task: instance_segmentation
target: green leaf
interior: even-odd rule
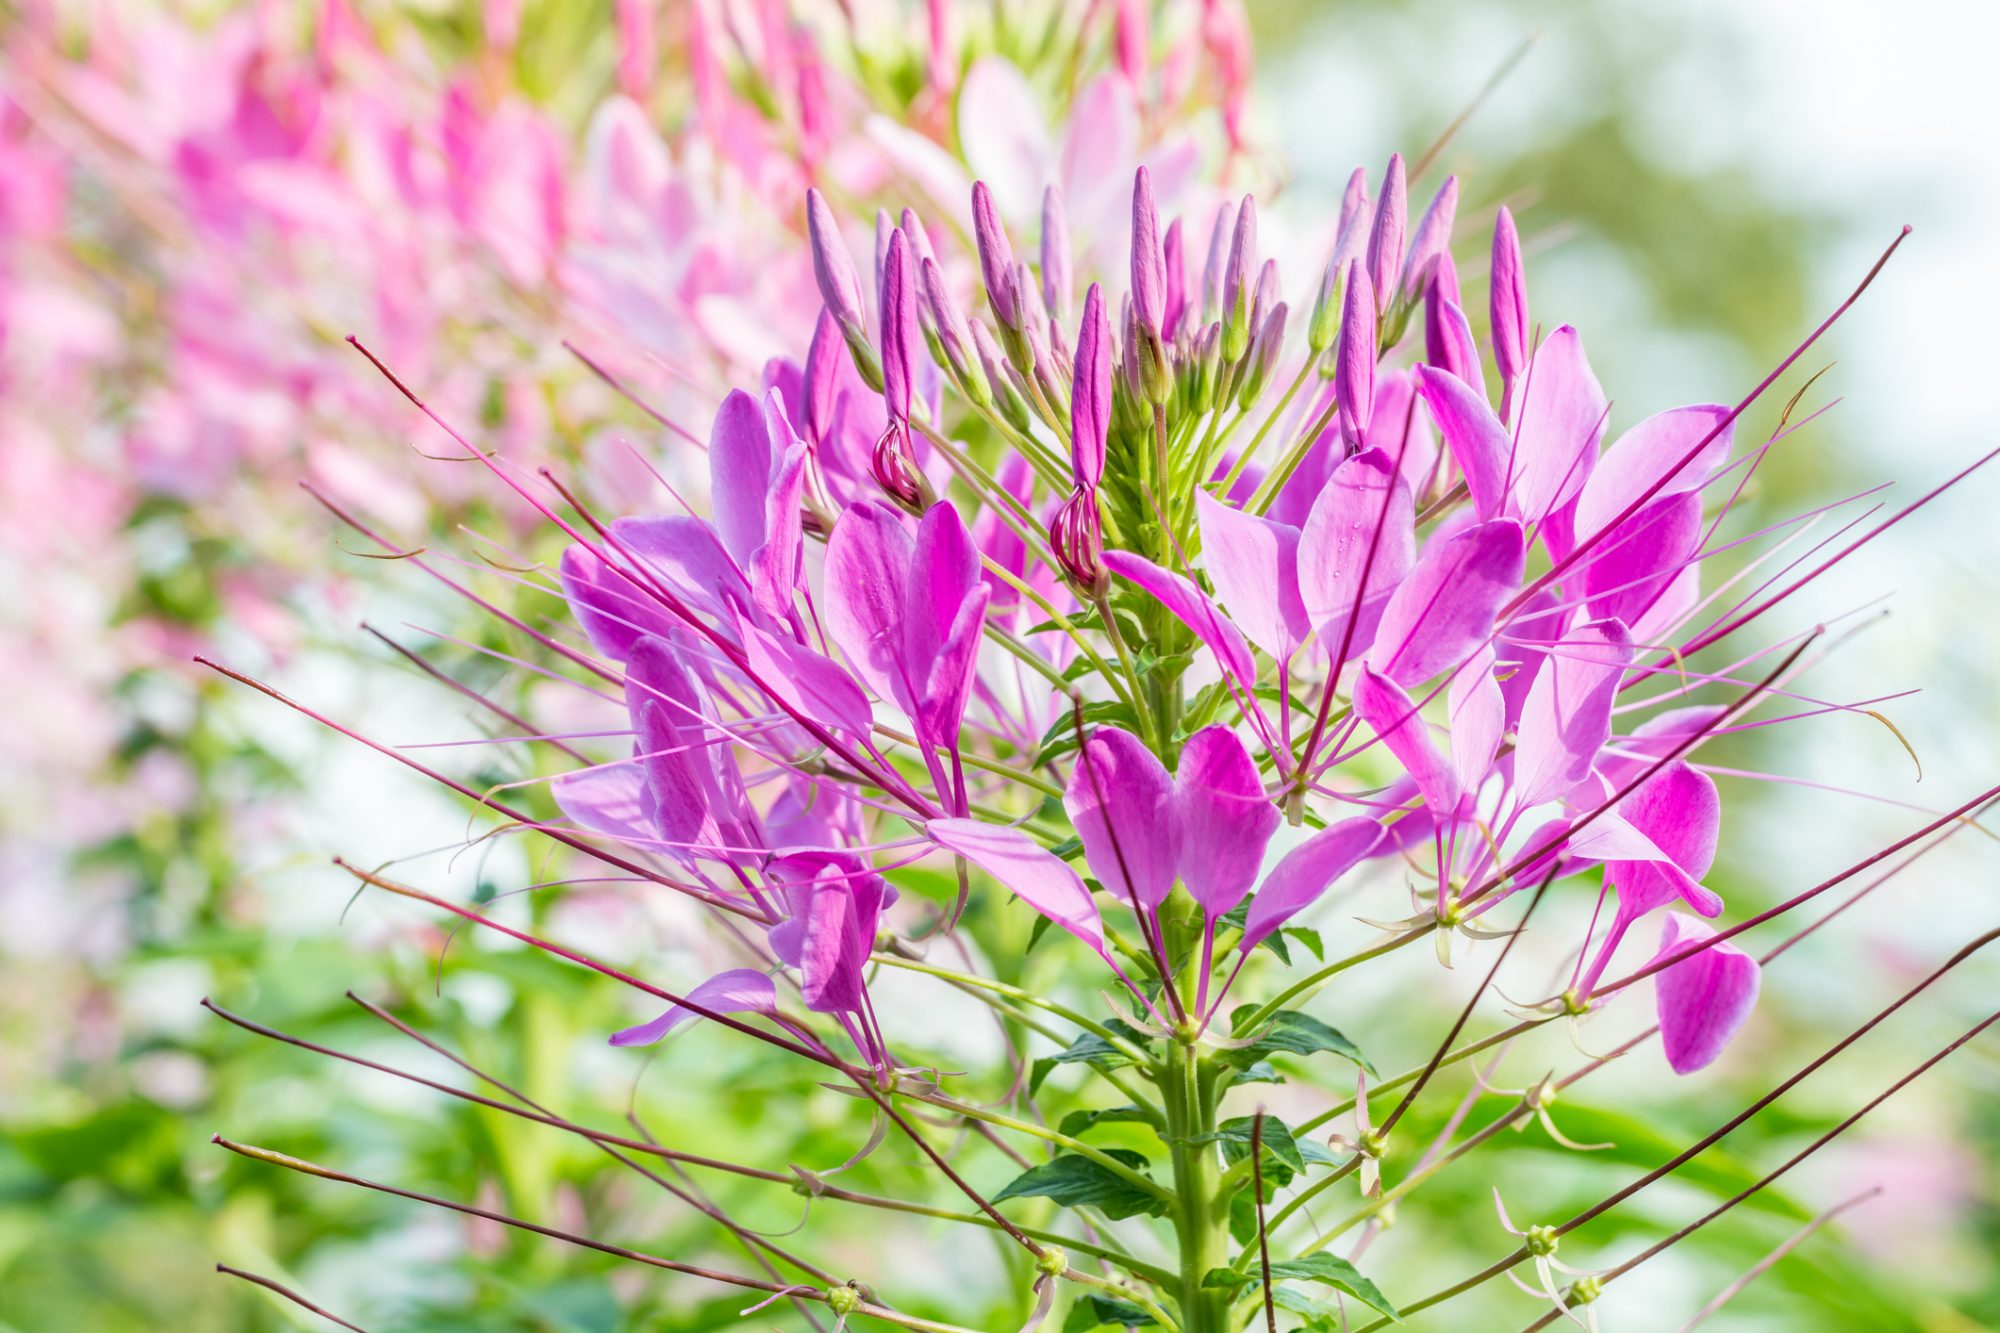
[[[1285,1082],[1284,1076],[1268,1061],[1259,1060],[1244,1067],[1229,1080],[1228,1087],[1246,1083],[1264,1082],[1277,1084]]]
[[[1373,1283],[1348,1261],[1324,1252],[1316,1252],[1304,1258],[1275,1262],[1270,1266],[1273,1280],[1297,1279],[1319,1282],[1333,1287],[1398,1322],[1402,1320],[1396,1309]]]
[[[1399,1323],[1401,1315],[1375,1284],[1346,1260],[1320,1251],[1301,1259],[1272,1262],[1269,1272],[1274,1283],[1290,1280],[1314,1281],[1329,1285]],[[1289,1288],[1275,1287],[1274,1304],[1315,1321],[1338,1319],[1338,1307]],[[1261,1285],[1261,1272],[1246,1273],[1234,1268],[1215,1268],[1204,1275],[1201,1284],[1203,1288],[1232,1290],[1247,1285]]]
[[[1045,732],[1037,747],[1034,763],[1040,764],[1076,750],[1076,724],[1073,711],[1066,708]],[[1082,710],[1086,733],[1093,724],[1108,723],[1118,725],[1130,730],[1137,730],[1136,718],[1130,706],[1115,700],[1101,700],[1087,703]],[[1088,659],[1078,659],[1087,663]]]
[[[1063,1333],[1077,1333],[1107,1325],[1130,1328],[1154,1325],[1157,1321],[1147,1312],[1135,1304],[1095,1292],[1086,1292],[1073,1305],[1063,1324]]]
[[[1148,1114],[1136,1106],[1127,1105],[1107,1108],[1074,1110],[1067,1114],[1059,1124],[1058,1133],[1073,1138],[1099,1124],[1136,1122],[1148,1123]]]
[[[992,1197],[995,1203],[1019,1197],[1044,1197],[1069,1208],[1088,1205],[1100,1207],[1110,1219],[1118,1220],[1144,1214],[1158,1217],[1166,1212],[1166,1201],[1119,1176],[1094,1159],[1068,1153],[1029,1169]],[[1107,1149],[1106,1155],[1138,1171],[1148,1164],[1141,1154],[1121,1149]]]
[[[1037,1092],[1047,1075],[1059,1064],[1086,1063],[1100,1070],[1120,1069],[1133,1063],[1130,1057],[1109,1042],[1093,1033],[1085,1033],[1077,1038],[1069,1047],[1055,1055],[1037,1059],[1032,1068],[1029,1088],[1030,1096]],[[1124,1022],[1115,1018],[1106,1021],[1104,1026],[1132,1044],[1145,1050],[1148,1039]]]
[[[1266,1171],[1273,1160],[1295,1173],[1302,1172],[1306,1166],[1300,1147],[1288,1125],[1276,1117],[1267,1114],[1264,1118],[1262,1137]],[[1218,1142],[1223,1144],[1225,1156],[1232,1163],[1246,1159],[1249,1155],[1254,1117],[1235,1117],[1221,1123],[1215,1132],[1196,1136],[1189,1141],[1197,1143]]]
[[[1302,1012],[1285,1010],[1274,1015],[1248,1046],[1228,1052],[1225,1058],[1240,1065],[1247,1065],[1264,1056],[1280,1053],[1308,1056],[1323,1052],[1333,1053],[1356,1064],[1373,1077],[1378,1073],[1357,1046],[1337,1030]],[[1243,1006],[1232,1016],[1232,1023],[1240,1022],[1254,1011],[1254,1006]]]

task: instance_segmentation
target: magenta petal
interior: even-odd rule
[[[1729,410],[1719,405],[1695,405],[1658,413],[1634,425],[1605,450],[1578,501],[1574,527],[1579,538],[1587,538],[1615,519],[1653,485],[1667,479],[1653,499],[1693,492],[1703,486],[1726,461],[1733,445],[1733,429],[1719,429]],[[1714,431],[1714,438],[1701,444]]]
[[[762,406],[746,392],[732,391],[715,412],[709,439],[710,489],[716,535],[740,569],[748,571],[753,554],[764,544],[766,532],[766,507],[770,486],[772,449]]]
[[[1498,517],[1505,508],[1508,465],[1513,443],[1510,434],[1480,394],[1456,375],[1425,365],[1414,370],[1418,390],[1466,482],[1476,514],[1483,520]]]
[[[1366,722],[1412,778],[1430,809],[1447,816],[1456,811],[1462,791],[1455,770],[1430,739],[1429,729],[1412,700],[1394,682],[1364,667],[1354,689],[1353,700],[1356,715]]]
[[[966,859],[990,875],[1048,919],[1106,957],[1101,921],[1095,902],[1073,869],[1017,829],[986,824],[973,819],[930,820],[925,826],[926,834],[938,845]]]
[[[1699,495],[1687,494],[1653,502],[1608,533],[1581,558],[1585,563],[1579,583],[1592,617],[1614,617],[1631,626],[1643,620],[1682,575],[1699,547],[1704,529],[1703,507]]]
[[[559,563],[559,580],[572,614],[598,651],[614,661],[625,661],[640,638],[672,632],[673,617],[655,600],[647,596],[630,577],[613,568],[582,544],[573,544],[564,550]]]
[[[1371,448],[1378,449],[1394,463],[1403,481],[1414,495],[1428,487],[1438,462],[1438,439],[1428,412],[1417,407],[1416,378],[1413,369],[1382,373],[1377,380],[1373,414],[1367,437]]]
[[[1219,724],[1198,731],[1185,742],[1180,754],[1175,780],[1175,813],[1180,838],[1179,873],[1189,893],[1211,917],[1227,913],[1240,903],[1255,882],[1267,846],[1282,818],[1266,792],[1256,763],[1235,732]]]
[[[873,711],[866,693],[838,663],[791,639],[766,632],[738,616],[737,627],[748,667],[760,687],[802,716],[857,736],[868,734],[873,722]]]
[[[1526,371],[1514,421],[1515,439],[1510,490],[1522,521],[1535,524],[1580,493],[1595,464],[1608,406],[1573,327],[1564,325],[1551,334],[1536,351]]]
[[[787,899],[795,915],[782,944],[773,930],[773,948],[799,969],[802,998],[813,1012],[853,1013],[864,1007],[865,973],[885,895],[885,882],[858,857],[835,853],[806,852],[777,859],[771,864],[771,878],[786,885]]]
[[[1409,488],[1392,475],[1392,458],[1379,446],[1346,459],[1336,467],[1308,515],[1299,544],[1297,575],[1303,613],[1329,654],[1339,651],[1343,639],[1349,643],[1348,656],[1365,649],[1373,638],[1387,599],[1415,562],[1414,506]],[[1360,615],[1350,637],[1346,624],[1356,605],[1364,567],[1367,571],[1367,595],[1360,599]]]
[[[923,516],[910,549],[906,613],[908,617],[906,637],[916,658],[928,659],[948,636],[966,598],[982,584],[980,555],[956,506],[945,501],[932,506]]]
[[[691,1003],[716,1014],[760,1013],[775,1014],[775,988],[769,976],[751,969],[736,969],[721,973],[694,988],[685,998]],[[676,1004],[651,1022],[622,1030],[612,1035],[610,1044],[621,1047],[645,1045],[659,1041],[680,1024],[703,1016],[692,1009]]]
[[[901,700],[906,697],[899,674],[902,619],[905,613],[905,590],[914,542],[901,517],[882,505],[864,500],[844,511],[828,540],[824,568],[825,592],[821,612],[829,636],[846,658],[851,668],[880,698]]]
[[[1073,768],[1063,801],[1084,848],[1088,864],[1101,884],[1117,901],[1156,907],[1171,893],[1179,858],[1180,830],[1174,807],[1173,781],[1157,757],[1136,737],[1120,728],[1105,726],[1095,729]]]
[[[1246,514],[1216,500],[1204,490],[1196,490],[1196,505],[1204,566],[1232,620],[1258,645],[1282,663],[1289,658],[1311,629],[1299,592],[1299,531],[1257,516]]]
[[[1254,658],[1242,634],[1191,581],[1128,551],[1106,550],[1103,557],[1106,569],[1146,590],[1193,631],[1214,654],[1225,669],[1244,687],[1253,687],[1257,676]]]
[[[689,606],[714,613],[734,601],[747,600],[751,593],[742,573],[710,525],[692,516],[618,519],[610,525],[614,547],[639,562],[648,573]],[[656,594],[639,593],[648,598]]]
[[[1525,556],[1522,527],[1510,519],[1495,519],[1430,542],[1387,603],[1368,658],[1378,671],[1404,686],[1413,685],[1466,660],[1491,638],[1498,609],[1519,587]]]
[[[711,714],[705,694],[667,641],[647,637],[636,646],[627,669],[627,702],[637,740],[637,755],[646,780],[646,800],[660,838],[680,846],[669,853],[686,856],[694,846],[716,847],[725,859],[739,857],[763,842],[727,739],[709,724]]]
[[[1725,943],[1711,946],[1660,971],[1655,977],[1656,1002],[1664,1049],[1670,1066],[1677,1074],[1692,1074],[1713,1062],[1749,1016],[1758,995],[1761,977],[1756,959]],[[1707,925],[1673,913],[1663,923],[1660,958],[1685,952],[1715,935]]]
[[[552,783],[552,795],[561,812],[580,828],[634,843],[648,843],[656,837],[644,811],[644,777],[636,764],[623,764],[613,767],[591,768],[561,775]]]
[[[928,737],[956,751],[958,733],[976,671],[979,648],[982,642],[985,611],[992,592],[983,582],[975,586],[961,602],[942,642],[927,664],[915,663],[912,670],[923,671],[923,688],[916,717]]]
[[[1561,797],[1589,775],[1599,751],[1610,737],[1612,705],[1634,647],[1623,624],[1615,620],[1601,620],[1574,627],[1550,653],[1528,694],[1517,731],[1514,772],[1515,794],[1522,809]]]
[[[1448,711],[1451,763],[1461,788],[1468,792],[1476,791],[1492,767],[1506,725],[1505,699],[1494,673],[1495,655],[1490,648],[1483,650],[1454,677],[1448,692]]]
[[[1251,901],[1240,948],[1247,953],[1297,913],[1313,904],[1338,878],[1369,855],[1383,838],[1383,827],[1372,818],[1358,817],[1338,823],[1320,831],[1285,856],[1265,879]]]

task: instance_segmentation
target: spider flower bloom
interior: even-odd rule
[[[1738,622],[1703,620],[1698,571],[1740,492],[1714,484],[1763,456],[1734,453],[1734,412],[1699,403],[1635,422],[1616,419],[1573,325],[1529,345],[1517,247],[1501,246],[1500,411],[1494,409],[1448,255],[1458,190],[1449,180],[1408,236],[1402,159],[1392,158],[1376,202],[1358,175],[1341,203],[1330,260],[1303,295],[1258,248],[1258,206],[1187,192],[1163,155],[1118,172],[1028,171],[1053,149],[1003,138],[994,179],[927,193],[971,206],[933,234],[888,200],[843,221],[822,198],[807,204],[825,279],[812,343],[723,395],[710,432],[708,507],[669,517],[572,520],[500,460],[478,455],[571,535],[558,573],[590,652],[553,633],[543,645],[623,707],[604,729],[546,741],[603,740],[608,757],[557,776],[551,837],[728,918],[728,970],[684,995],[641,983],[674,1007],[615,1040],[635,1044],[703,1013],[854,1083],[875,1112],[1034,1261],[1038,1319],[1071,1269],[1067,1246],[1126,1271],[1145,1316],[1198,1333],[1240,1328],[1263,1284],[1250,1264],[1314,1193],[1356,1175],[1368,1196],[1398,1198],[1415,1183],[1390,1136],[1437,1069],[1463,1053],[1459,1021],[1392,1111],[1369,1106],[1367,1054],[1303,1005],[1336,974],[1422,939],[1450,966],[1455,948],[1551,930],[1578,958],[1568,985],[1523,1022],[1576,1018],[1650,977],[1668,1067],[1688,1073],[1711,1063],[1746,1022],[1760,978],[1708,883],[1723,807],[1700,747],[1778,689],[1821,713],[1853,710],[1801,692],[1791,655],[1761,681],[1685,659]],[[870,997],[878,968],[994,1006],[1007,1028],[1054,1039],[975,1101],[901,1049],[920,1041]],[[1275,1057],[1353,1062],[1355,1135],[1323,1140],[1347,1159],[1271,1210],[1272,1192],[1334,1162],[1304,1146],[1346,1106],[1292,1126],[1223,1118],[1224,1099]],[[1175,1268],[1002,1211],[1026,1196],[1092,1204],[1095,1229],[1146,1217],[1173,1231]],[[1294,945],[1319,952],[1350,915],[1308,912],[1401,881],[1415,913],[1289,976]],[[1062,1068],[1116,1087],[1119,1103],[1030,1119],[994,1107],[1039,1091]],[[931,1144],[938,1117],[1052,1145],[1022,1170]],[[960,132],[977,144],[979,109],[1021,104],[1027,85],[982,60],[964,73]],[[877,293],[872,329],[833,241],[874,213]],[[1294,1265],[1392,1319],[1395,1307],[1352,1267],[1300,1259]],[[1211,226],[1200,294],[1187,290],[1181,242],[1189,216]],[[1627,693],[1656,675],[1727,698],[1661,712],[1667,692]],[[1120,74],[1090,93],[1107,124],[1141,99]],[[1508,1116],[1545,1123],[1557,1083],[1545,1078]],[[1092,1137],[1104,1120],[1168,1150],[1151,1157]],[[1008,238],[1040,210],[1039,274]],[[1628,957],[1635,928],[1665,919],[1650,962]],[[814,1295],[845,1316],[864,1298],[850,1286]],[[1314,302],[1302,339],[1286,318],[1301,295]],[[920,942],[958,930],[972,937],[949,954]],[[989,1167],[1012,1176],[996,1193],[972,1178]]]

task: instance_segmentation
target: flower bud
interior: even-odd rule
[[[809,188],[807,192],[807,220],[815,277],[824,305],[834,316],[851,340],[858,335],[865,340],[865,317],[858,278],[850,255],[840,237],[837,221],[819,191]]]
[[[1222,301],[1222,352],[1224,361],[1234,363],[1247,351],[1250,335],[1251,269],[1256,249],[1256,211],[1253,197],[1245,195],[1237,211],[1223,286]]]
[[[1365,235],[1372,224],[1373,212],[1368,194],[1365,168],[1358,167],[1351,173],[1344,191],[1338,219],[1337,235],[1344,236],[1351,230],[1358,227],[1360,234]]]
[[[1358,262],[1349,267],[1335,368],[1335,389],[1341,435],[1350,455],[1365,447],[1365,433],[1372,417],[1378,347],[1376,298],[1368,275]]]
[[[1283,343],[1289,306],[1282,300],[1274,304],[1262,323],[1249,355],[1246,368],[1238,388],[1238,405],[1247,412],[1263,391],[1269,380],[1270,374]]]
[[[924,258],[921,264],[921,281],[924,303],[942,360],[967,395],[976,403],[987,406],[992,400],[990,387],[972,345],[972,336],[944,281],[940,268],[933,258]]]
[[[1447,178],[1430,203],[1413,232],[1408,255],[1403,268],[1399,299],[1411,303],[1423,294],[1422,284],[1430,280],[1432,267],[1441,259],[1448,263],[1450,242],[1454,222],[1459,190],[1457,177]]]
[[[1425,320],[1426,362],[1455,376],[1484,395],[1484,385],[1475,345],[1467,318],[1455,301],[1446,296],[1441,283],[1433,282],[1427,290],[1425,301]]]
[[[982,180],[974,184],[972,193],[975,237],[989,302],[996,318],[1004,329],[1017,330],[1020,326],[1021,310],[1015,285],[1015,264],[1012,250],[988,188]]]
[[[834,399],[838,384],[839,358],[844,350],[844,342],[837,320],[830,310],[823,307],[817,322],[807,355],[804,373],[804,415],[809,443],[817,447],[832,428],[836,409]]]
[[[1336,262],[1328,265],[1323,273],[1307,325],[1306,338],[1308,349],[1316,358],[1332,345],[1339,327],[1342,267],[1337,267],[1338,259],[1336,255]]]
[[[1031,426],[1031,413],[1017,380],[986,324],[975,317],[971,322],[972,341],[993,396],[993,403],[1007,422],[1017,430],[1026,433]]]
[[[1071,457],[1074,478],[1080,486],[1094,487],[1101,481],[1105,462],[1112,399],[1111,338],[1101,286],[1093,283],[1088,290],[1073,363],[1071,409]]]
[[[882,340],[881,358],[885,406],[892,422],[908,423],[912,406],[912,352],[918,337],[915,288],[909,257],[909,246],[900,229],[890,227],[884,253],[879,294]]]
[[[912,248],[913,265],[920,272],[924,262],[937,263],[936,256],[926,230],[912,208],[904,207],[900,217],[900,226]]]
[[[1161,333],[1164,338],[1172,340],[1180,333],[1187,304],[1186,281],[1181,219],[1177,218],[1168,226],[1163,245],[1164,299]]]
[[[1158,214],[1148,169],[1141,165],[1136,172],[1132,199],[1130,241],[1130,290],[1139,327],[1157,339],[1164,325],[1165,285],[1165,266],[1160,243]]]
[[[1516,384],[1528,361],[1530,333],[1528,300],[1519,237],[1510,211],[1502,206],[1496,218],[1491,256],[1490,317],[1493,353],[1503,388],[1502,420],[1510,420]]]
[[[1202,304],[1201,320],[1205,325],[1219,320],[1222,311],[1223,273],[1228,257],[1228,247],[1235,223],[1235,207],[1225,202],[1219,208],[1210,234],[1203,271]]]
[[[1070,238],[1062,194],[1058,186],[1050,185],[1045,189],[1042,206],[1040,247],[1041,267],[1041,288],[1045,309],[1050,318],[1065,323],[1069,317],[1069,305],[1073,282]]]
[[[1386,169],[1382,194],[1376,209],[1367,252],[1367,269],[1373,292],[1394,297],[1401,270],[1406,236],[1407,189],[1403,159],[1400,154],[1392,154]]]

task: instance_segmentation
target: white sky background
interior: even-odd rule
[[[1570,5],[1390,7],[1351,19],[1336,5],[1297,41],[1262,48],[1266,132],[1293,173],[1294,205],[1333,194],[1357,161],[1376,175],[1391,145],[1384,107],[1397,104],[1388,81],[1422,69],[1438,106],[1461,105],[1533,25],[1543,39],[1465,131],[1458,146],[1472,162],[1557,118],[1589,116],[1599,96],[1626,98],[1656,130],[1646,145],[1669,167],[1735,165],[1836,223],[1809,258],[1815,312],[1831,311],[1905,221],[1917,229],[1878,282],[1809,357],[1839,363],[1821,386],[1843,399],[1831,422],[1797,447],[1837,450],[1851,489],[1891,479],[1890,506],[1904,504],[2000,443],[2000,340],[1994,333],[2000,288],[2000,5],[1930,0],[1884,5],[1863,0],[1690,0],[1678,7],[1692,40],[1610,90]],[[1812,678],[1816,687],[1850,699],[1918,686],[1924,693],[1890,707],[1926,764],[1921,784],[1886,732],[1852,719],[1791,734],[1785,770],[1945,808],[2000,779],[2000,461],[1834,570],[1772,624],[1791,632],[1887,593],[1892,614]],[[1734,348],[1662,329],[1647,309],[1648,294],[1612,250],[1582,233],[1530,261],[1530,290],[1538,323],[1576,322],[1614,404],[1614,431],[1659,408],[1690,401],[1733,401],[1752,385]],[[1817,792],[1783,803],[1795,821],[1760,820],[1760,840],[1777,830],[1802,869],[1833,868],[1911,828],[1922,816]],[[1990,851],[1960,862],[1995,876]],[[1485,287],[1473,260],[1461,264],[1476,295]]]
[[[1839,362],[1822,385],[1843,399],[1832,422],[1798,444],[1842,453],[1818,503],[1890,479],[1889,505],[1902,506],[2000,443],[2000,70],[2000,4],[1960,0],[1683,0],[1673,8],[1592,7],[1591,23],[1629,9],[1636,27],[1673,14],[1689,40],[1655,59],[1620,60],[1615,85],[1576,4],[1396,4],[1354,15],[1333,4],[1290,40],[1259,45],[1264,131],[1291,172],[1295,205],[1333,198],[1357,162],[1376,177],[1395,142],[1390,108],[1410,106],[1405,80],[1420,70],[1441,125],[1533,26],[1543,38],[1461,137],[1459,156],[1475,164],[1617,97],[1639,109],[1648,152],[1678,171],[1732,167],[1835,224],[1809,245],[1813,322],[1839,303],[1905,221],[1916,228],[1877,284],[1811,354],[1810,365]],[[1887,707],[1924,759],[1922,782],[1889,736],[1864,719],[1825,719],[1791,731],[1764,761],[1780,771],[1946,810],[2000,778],[2000,464],[1999,460],[1835,570],[1770,623],[1783,634],[1887,593],[1891,615],[1809,678],[1808,688],[1849,700],[1917,686],[1923,693]],[[1814,940],[1767,985],[1765,1008],[1846,1031],[1979,930],[2000,922],[2000,847],[1968,833]],[[1644,287],[1612,248],[1581,233],[1529,262],[1536,321],[1577,323],[1614,405],[1614,430],[1681,401],[1736,401],[1768,367],[1747,374],[1737,349],[1661,328]],[[1932,1151],[1887,1167],[1903,1186],[1854,1223],[1880,1254],[1941,1277],[1981,1268],[1935,1204],[1979,1190],[1977,1161],[1952,1166],[1956,1096],[1985,1082],[1961,1060],[1886,1108],[1874,1130]],[[1926,814],[1796,787],[1765,789],[1754,809],[1728,803],[1752,794],[1725,781],[1724,864],[1739,883],[1760,875],[1773,898],[1798,891],[1921,825]],[[1799,1094],[1848,1105],[1988,1010],[1996,969],[1990,959],[1975,976],[1969,966],[1851,1069]],[[1625,1292],[1627,1312],[1683,1305],[1672,1263]],[[1816,1174],[1811,1187],[1828,1200],[1851,1194],[1874,1161],[1851,1157]],[[1483,302],[1483,263],[1462,243],[1460,269]],[[1793,1050],[1769,1048],[1737,1058],[1797,1064]],[[1462,237],[1491,221],[1461,215]]]

